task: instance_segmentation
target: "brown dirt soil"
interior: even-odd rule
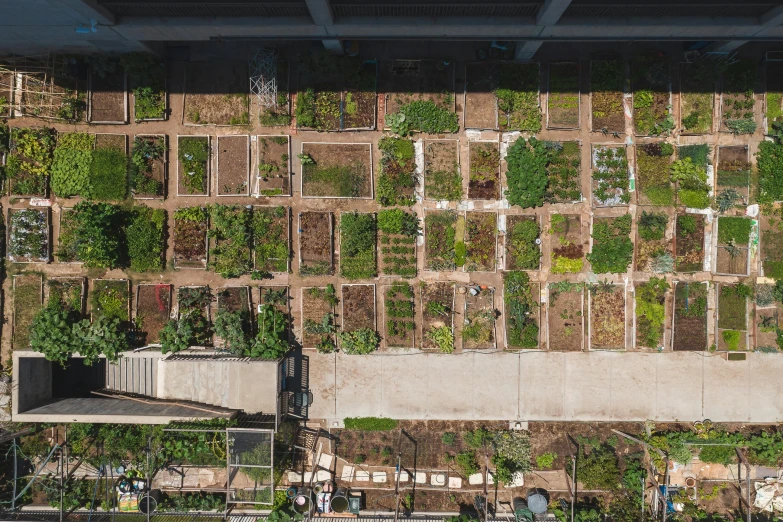
[[[437,172],[451,172],[458,168],[459,162],[459,144],[458,140],[424,140],[424,147],[425,171],[425,199],[434,199],[428,195],[433,182],[431,174]]]
[[[145,193],[138,192],[134,193],[134,198],[161,198],[165,197],[167,190],[167,179],[166,175],[167,171],[167,161],[168,147],[166,147],[167,141],[166,135],[143,135],[137,134],[134,138],[143,138],[146,140],[150,140],[155,144],[159,144],[162,140],[165,150],[162,157],[153,161],[151,171],[143,174],[146,177],[155,180],[161,183],[161,192],[157,194]]]
[[[548,127],[554,129],[573,129],[579,127],[580,64],[573,62],[564,62],[560,63],[551,63],[549,67],[549,89],[547,101],[548,109]],[[560,80],[552,81],[556,77],[563,78]]]
[[[95,135],[95,149],[112,149],[117,150],[123,153],[127,153],[127,147],[128,137],[124,134],[115,134],[99,133]]]
[[[703,245],[704,243],[704,217],[699,214],[688,214],[696,219],[696,230],[693,234],[686,236],[676,235],[675,242],[675,264],[677,272],[696,272],[702,270],[704,255]],[[684,215],[680,214],[678,217]]]
[[[408,507],[417,512],[473,512],[473,500],[476,493],[466,493],[450,492],[446,490],[438,491],[420,489],[411,493],[412,506]],[[389,496],[390,491],[382,490],[364,490],[366,509],[381,512],[393,512],[395,508],[395,495]],[[406,501],[407,494],[400,496],[404,505]]]
[[[320,324],[324,316],[329,313],[333,313],[334,311],[327,301],[309,294],[307,287],[302,287],[302,325],[308,319]],[[321,336],[307,333],[303,326],[302,343],[303,348],[315,348]]]
[[[371,284],[367,285],[348,285],[344,284],[342,287],[342,330],[348,332],[363,328],[369,328],[375,330],[376,326],[375,299],[374,292],[375,285]]]
[[[500,198],[500,163],[499,146],[497,142],[469,142],[469,155],[470,161],[469,166],[470,178],[468,192],[468,199],[476,199],[495,200]]]
[[[327,263],[333,270],[333,247],[332,214],[320,212],[304,212],[300,214],[300,232],[299,236],[300,248],[300,268],[305,265],[312,264]]]
[[[611,292],[598,291],[590,294],[591,304],[591,316],[589,321],[591,338],[591,348],[625,349],[625,295],[622,287],[613,286]]]
[[[136,333],[136,343],[141,345],[158,342],[160,332],[170,318],[172,285],[168,284],[153,285],[149,284],[142,284],[137,286],[137,295],[135,319],[140,322],[141,326]]]
[[[618,91],[611,92],[591,92],[593,110],[592,117],[592,132],[600,132],[605,128],[609,133],[616,132],[623,134],[625,131],[625,125],[623,108],[623,93]],[[596,116],[596,107],[609,106],[615,107],[619,105],[620,109],[612,112],[609,112],[602,116]]]
[[[465,295],[465,304],[464,317],[466,321],[470,321],[470,326],[478,325],[482,334],[476,338],[469,338],[465,335],[468,324],[462,327],[463,349],[494,349],[496,346],[496,332],[495,321],[497,312],[494,302],[494,289],[485,287],[481,289],[478,295],[474,296],[468,291]]]
[[[438,349],[437,345],[427,337],[427,333],[430,329],[445,326],[453,327],[453,312],[455,292],[455,288],[453,283],[445,282],[438,282],[434,283],[429,283],[422,287],[421,294],[421,303],[423,322],[422,332],[423,332],[421,345],[422,349]],[[432,314],[428,312],[427,304],[432,302],[437,302],[443,304],[448,311],[445,315]]]
[[[465,125],[466,129],[497,129],[497,100],[494,94],[495,84],[493,77],[495,67],[491,64],[479,62],[466,64]]]
[[[375,127],[377,95],[374,91],[368,92],[353,90],[349,90],[345,92],[346,100],[346,106],[349,95],[351,100],[356,106],[356,110],[354,114],[350,114],[346,111],[344,118],[344,130],[359,129],[369,129]]]
[[[90,107],[91,116],[90,121],[95,122],[103,122],[124,123],[126,119],[125,105],[127,97],[125,90],[125,86],[124,73],[120,74],[107,75],[107,78],[102,78],[97,75],[91,75],[91,109]]]
[[[552,234],[550,242],[554,261],[554,256],[564,257],[570,259],[579,259],[583,257],[584,247],[582,242],[581,217],[576,215],[567,215],[564,225],[559,225],[559,229]]]
[[[291,166],[289,142],[291,137],[285,135],[279,136],[258,136],[257,143],[257,149],[258,153],[257,160],[258,165],[253,167],[257,171],[258,180],[257,191],[262,195],[291,195]],[[261,165],[268,165],[262,172]]]
[[[676,309],[681,306],[677,301],[682,297],[676,293],[677,289],[675,287],[675,301],[673,343],[673,350],[678,351],[705,351],[708,338],[707,333],[707,315],[699,317],[692,317],[680,315]]]
[[[716,189],[718,194],[725,188],[731,188],[735,189],[746,203],[749,195],[752,165],[748,160],[749,154],[747,146],[722,146],[718,148],[718,162],[716,170]],[[747,171],[747,182],[743,185],[739,186],[735,183],[724,184],[726,173],[732,173],[738,175],[743,171]]]
[[[249,136],[222,136],[217,138],[218,184],[218,195],[247,195],[249,191]]]
[[[175,220],[174,233],[173,239],[174,247],[174,266],[180,268],[205,268],[207,261],[207,220],[200,222],[185,220]]]
[[[18,275],[13,277],[13,335],[12,339],[13,347],[19,349],[23,349],[29,347],[29,340],[30,328],[34,317],[42,306],[42,277],[38,274],[32,274],[30,275]]]
[[[398,112],[400,107],[417,100],[430,100],[443,107],[454,110],[455,106],[454,94],[454,78],[455,66],[453,60],[445,67],[442,61],[413,60],[387,60],[379,62],[379,90],[386,94],[386,114]]]
[[[467,249],[467,255],[465,267],[467,271],[481,271],[490,272],[496,270],[497,244],[496,240],[497,232],[497,214],[493,212],[468,212],[466,214],[466,228],[465,241]]]
[[[765,318],[770,318],[771,323],[770,327],[777,327],[779,314],[777,308],[768,308],[764,309],[757,309],[755,315],[755,342],[756,346],[769,346],[777,348],[777,335],[775,330],[763,332],[761,326]]]
[[[314,161],[317,168],[341,167],[345,168],[354,167],[361,178],[357,198],[368,198],[372,196],[372,168],[370,160],[371,156],[371,144],[316,143],[304,143],[302,152],[309,155]],[[306,172],[302,173],[302,196],[340,197],[340,194],[335,193],[329,185],[321,182],[314,182],[307,179]]]
[[[412,284],[411,289],[413,292],[413,298],[408,298],[400,292],[393,291],[391,285],[385,285],[380,288],[383,293],[382,297],[384,304],[384,320],[383,329],[386,348],[405,348],[409,349],[415,347],[415,311],[417,299],[415,288]],[[414,317],[403,317],[399,314],[393,316],[389,308],[389,302],[396,303],[391,306],[405,306],[406,301],[412,306],[414,311]],[[394,323],[394,327],[395,331],[391,333],[390,323]],[[408,325],[414,326],[411,329]]]
[[[185,79],[184,124],[195,124],[235,125],[249,123],[249,97],[247,93],[249,83],[247,63],[218,62],[188,63]]]
[[[717,246],[716,273],[720,274],[747,275],[748,271],[748,249],[739,247],[739,252],[733,257],[725,247]]]
[[[231,311],[240,311],[244,310],[249,312],[249,296],[250,288],[246,286],[237,286],[233,287],[227,287],[216,290],[217,302],[217,306],[220,310],[225,309]]]
[[[550,301],[548,305],[548,349],[562,351],[583,351],[583,330],[584,326],[583,307],[583,292],[559,292],[553,301],[550,289]]]
[[[48,307],[55,301],[60,307],[78,312],[79,316],[84,313],[85,297],[85,278],[79,277],[55,277],[47,280],[44,289],[44,300]]]
[[[417,247],[414,239],[401,234],[388,234],[379,230],[377,248],[380,273],[384,275],[399,275],[406,278],[414,277],[416,273],[417,259]],[[409,269],[413,271],[413,275],[407,272]],[[396,247],[396,253],[391,250]],[[386,253],[383,249],[389,249]],[[405,253],[401,253],[404,248]]]

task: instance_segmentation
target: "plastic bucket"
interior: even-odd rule
[[[138,508],[140,512],[145,514],[150,513],[150,514],[155,512],[157,508],[161,495],[160,490],[151,490],[142,495],[139,499]]]
[[[293,508],[296,513],[303,514],[307,514],[312,512],[314,505],[312,493],[309,488],[302,488],[294,499],[293,504]]]
[[[347,496],[347,491],[341,488],[336,490],[332,496],[330,502],[330,507],[333,512],[338,513],[346,513],[349,509],[349,504]]]

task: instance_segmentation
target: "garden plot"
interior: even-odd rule
[[[658,142],[637,145],[635,149],[637,202],[642,205],[673,206],[675,202],[674,195],[674,188],[672,183],[670,170],[673,159],[674,149],[672,145],[665,142]]]
[[[183,123],[187,125],[249,125],[249,82],[247,62],[214,62],[194,63],[187,63],[185,74],[185,91],[183,95]]]
[[[704,351],[707,347],[707,303],[708,283],[689,283],[675,280],[675,289],[673,323],[673,351]]]
[[[377,67],[375,60],[364,61],[356,57],[338,56],[322,52],[309,54],[299,65],[299,89],[296,102],[296,123],[298,128],[322,131],[357,130],[371,130],[375,128],[377,97],[376,93]]]
[[[59,197],[67,198],[74,196],[90,197],[91,188],[90,184],[91,168],[97,135],[78,132],[57,134],[57,144],[53,152],[53,161],[51,167],[50,187],[52,192]]]
[[[674,269],[674,265],[672,232],[669,226],[669,217],[667,213],[637,207],[637,229],[635,245],[636,249],[635,262],[635,271],[661,273],[671,273]]]
[[[671,91],[670,68],[669,62],[665,55],[661,56],[655,55],[642,57],[632,63],[633,113],[633,121],[635,134],[639,136],[656,136],[668,134],[675,129],[675,123],[671,111]]]
[[[632,264],[634,246],[629,236],[632,228],[632,217],[630,213],[614,218],[593,218],[592,235],[592,248],[587,258],[591,265],[592,271],[597,274],[605,274],[609,273],[618,274],[625,273]]]
[[[750,182],[752,166],[749,160],[749,154],[748,145],[743,146],[724,146],[718,147],[717,177],[715,181],[717,198],[722,211],[726,211],[734,205],[746,206],[749,200],[750,190]]]
[[[505,270],[539,270],[541,262],[541,230],[537,216],[511,215],[506,215],[506,230],[504,238],[505,244]]]
[[[132,96],[133,104],[133,118],[135,122],[156,121],[165,121],[168,115],[167,92],[167,71],[165,61],[161,61],[153,54],[133,53],[125,63],[128,81],[128,87]]]
[[[184,286],[177,289],[177,317],[178,329],[187,324],[189,332],[188,345],[192,346],[203,347],[212,345],[212,330],[210,322],[210,308],[213,298],[209,286]]]
[[[45,263],[49,261],[50,255],[50,208],[27,208],[25,209],[9,209],[8,216],[8,260],[16,263]]]
[[[580,64],[576,62],[557,62],[549,64],[547,107],[547,129],[578,129],[580,125]]]
[[[751,231],[753,227],[753,220],[743,217],[722,216],[717,219],[717,253],[715,263],[715,273],[727,275],[748,275],[750,270],[750,255],[749,246]]]
[[[757,126],[754,115],[755,99],[755,91],[758,81],[758,65],[751,60],[743,59],[735,62],[728,66],[723,73],[721,80],[721,110],[720,131],[738,134],[753,134]]]
[[[73,312],[81,317],[84,313],[86,288],[85,287],[85,279],[81,277],[56,277],[47,280],[44,289],[44,299],[48,308],[55,308],[69,312]]]
[[[13,115],[14,85],[15,74],[11,72],[0,72],[0,117],[9,117]]]
[[[299,214],[298,222],[299,238],[299,272],[301,276],[331,275],[334,270],[333,218],[331,213],[315,212],[305,212]]]
[[[325,287],[302,287],[302,347],[307,348],[317,348],[319,352],[330,353],[335,350],[335,332],[336,328],[335,315],[335,308],[339,301],[336,295],[334,286],[330,284]]]
[[[629,171],[625,147],[594,145],[592,151],[592,175],[591,182],[593,207],[607,207],[627,205],[630,201],[629,184]]]
[[[57,261],[61,263],[81,263],[78,258],[77,231],[77,225],[73,211],[73,208],[62,207],[60,211],[59,220],[59,224],[58,247],[55,253]]]
[[[167,157],[166,153],[168,149],[166,135],[136,135],[131,149],[130,176],[131,191],[135,199],[156,199],[165,197],[167,184]]]
[[[677,181],[677,194],[678,204],[691,208],[707,208],[711,205],[710,194],[712,187],[707,183],[708,179],[707,171],[712,162],[711,158],[712,152],[711,147],[705,144],[680,146],[676,150],[678,158],[671,167],[672,179]]]
[[[29,338],[31,326],[34,318],[43,305],[42,275],[37,274],[12,275],[13,307],[13,321],[12,344],[14,349],[27,349],[29,345]]]
[[[381,274],[389,276],[399,276],[405,278],[415,277],[417,273],[417,247],[416,243],[419,232],[419,220],[415,214],[406,212],[400,209],[381,210],[378,215],[378,246],[380,269]]]
[[[125,329],[131,326],[130,320],[131,318],[131,299],[130,282],[125,279],[95,279],[92,284],[92,288],[89,296],[90,310],[92,321],[102,316],[111,319],[118,319]]]
[[[781,219],[781,210],[777,209],[770,215],[760,217],[761,242],[760,243],[760,255],[762,264],[763,274],[766,277],[777,279],[783,278],[783,219]]]
[[[415,315],[415,296],[413,286],[406,282],[400,282],[390,285],[386,285],[382,287],[384,298],[384,336],[387,348],[402,348],[409,349],[414,348],[416,344],[415,334],[416,328]]]
[[[342,284],[342,291],[341,312],[342,318],[342,333],[348,333],[366,329],[376,331],[375,284]]]
[[[251,244],[251,233],[252,213],[246,206],[240,206],[212,205],[210,209],[209,221],[211,226],[210,241],[210,247],[208,255],[208,267],[225,278],[239,277],[250,272],[252,267]]]
[[[254,270],[273,273],[288,273],[290,256],[290,208],[285,206],[269,207],[254,206],[251,225],[253,240],[253,264]]]
[[[680,95],[679,99],[680,107],[680,125],[682,134],[711,134],[713,127],[713,116],[715,100],[715,91],[718,78],[713,68],[707,65],[681,63],[679,69]]]
[[[703,270],[704,260],[705,217],[700,214],[678,214],[676,218],[675,233],[675,271],[687,273],[691,272],[698,272]]]
[[[421,344],[422,349],[429,350],[438,350],[444,353],[452,353],[454,349],[454,326],[453,321],[455,301],[455,284],[450,282],[430,282],[421,285],[421,301],[423,325],[422,330],[423,336]]]
[[[209,212],[203,207],[187,207],[174,210],[174,255],[173,262],[175,268],[186,268],[205,269],[207,265]]]
[[[484,62],[466,63],[465,105],[464,118],[464,126],[468,129],[498,130],[498,120],[497,99],[494,93],[497,83],[495,75],[496,65]]]
[[[291,196],[291,160],[290,137],[286,135],[273,136],[267,135],[257,136],[257,154],[258,168],[254,193],[263,196]]]
[[[380,173],[378,181],[377,200],[382,206],[405,205],[412,205],[416,203],[415,191],[419,180],[415,158],[415,147],[413,141],[405,138],[398,138],[385,136],[380,139],[378,145],[381,153],[380,164]]]
[[[767,132],[772,129],[774,123],[778,123],[783,122],[783,61],[770,61],[765,61],[766,69],[765,108],[766,130]]]
[[[128,119],[127,78],[124,68],[117,59],[105,58],[100,60],[100,67],[91,67],[89,82],[88,123],[117,124],[126,124]]]
[[[5,174],[9,182],[9,194],[18,198],[43,197],[47,196],[48,178],[53,161],[53,155],[56,139],[56,130],[47,128],[15,128],[10,128],[10,153],[6,161]]]
[[[518,272],[509,272],[504,274],[504,307],[506,342],[506,347],[510,349],[535,349],[539,347],[540,315],[540,283],[529,283],[529,278],[526,274]]]
[[[496,345],[495,330],[495,324],[498,314],[494,302],[494,288],[490,287],[471,286],[466,288],[464,314],[464,322],[462,330],[463,349],[494,349]]]
[[[496,268],[497,248],[497,213],[491,212],[477,212],[467,211],[466,216],[465,231],[464,236],[465,240],[466,254],[464,269],[469,272],[477,271],[482,272],[494,272]]]
[[[460,264],[458,265],[456,259],[458,257],[455,251],[457,243],[458,215],[452,211],[428,211],[425,215],[425,266],[427,270],[438,271],[451,271],[465,263],[465,246],[462,240],[464,236],[464,218],[460,217],[461,221],[460,241],[462,245],[460,249]]]
[[[751,287],[740,283],[735,285],[717,284],[717,320],[716,341],[717,349],[723,351],[744,351],[749,349],[748,326],[748,298],[753,291]]]
[[[778,351],[779,347],[777,343],[777,333],[779,326],[779,307],[771,303],[762,308],[757,299],[757,304],[755,312],[755,346],[757,351],[762,352],[773,353]]]
[[[258,288],[258,303],[262,306],[259,312],[256,316],[256,321],[258,326],[259,334],[267,337],[271,335],[273,329],[276,332],[279,338],[291,343],[294,339],[292,331],[292,319],[290,305],[291,298],[289,294],[289,288],[286,286],[262,286]],[[271,324],[271,329],[266,327]],[[267,332],[262,335],[261,332]]]
[[[462,199],[463,192],[459,161],[459,140],[424,140],[424,191],[425,199],[443,201],[458,201]]]
[[[588,295],[590,343],[590,349],[625,349],[626,339],[625,332],[626,328],[625,315],[626,308],[625,303],[625,291],[623,286],[600,283],[601,284],[590,286]]]
[[[233,344],[240,339],[245,339],[252,335],[251,301],[250,292],[250,287],[244,286],[224,287],[216,291],[217,297],[217,309],[214,322],[215,326],[215,346],[231,349],[238,347]],[[238,327],[240,332],[235,331]]]
[[[95,134],[95,149],[92,154],[92,160],[90,165],[89,190],[91,198],[99,201],[118,201],[127,198],[128,176],[127,137],[123,134]]]
[[[168,284],[138,284],[136,292],[136,307],[134,320],[136,324],[135,339],[135,344],[142,346],[159,342],[161,331],[170,318],[171,311],[172,285]]]
[[[246,135],[232,135],[230,136],[218,136],[217,141],[217,181],[218,187],[217,192],[219,196],[236,195],[249,195],[250,136]]]
[[[501,194],[500,171],[500,161],[499,144],[495,142],[469,142],[469,176],[468,199],[491,200],[500,199]]]
[[[276,65],[276,74],[277,96],[275,105],[267,107],[262,105],[260,107],[259,122],[261,126],[288,126],[291,121],[291,115],[290,78],[290,64],[285,60],[278,58]]]
[[[550,235],[551,261],[551,270],[552,274],[575,273],[581,272],[584,264],[584,250],[581,225],[581,217],[576,215],[551,214],[550,219],[550,227],[548,231]]]
[[[543,142],[546,150],[548,159],[546,168],[547,178],[547,186],[544,197],[546,202],[555,203],[565,203],[580,202],[582,197],[581,184],[581,143],[576,141],[569,141],[565,142]]]
[[[584,286],[580,283],[559,282],[561,283],[549,283],[548,291],[547,322],[548,326],[547,335],[547,346],[548,350],[567,351],[582,351],[584,334]]]
[[[465,128],[537,132],[541,130],[541,113],[539,97],[540,81],[538,63],[482,63],[466,64],[465,120]]]
[[[625,123],[623,103],[623,97],[626,73],[626,63],[616,60],[592,60],[590,64],[590,80],[591,128],[592,132],[613,133],[625,133]]]
[[[327,197],[372,199],[373,195],[372,164],[372,145],[368,143],[320,143],[304,142],[302,146],[302,152],[300,156],[302,164],[302,197]]]
[[[209,196],[211,160],[210,136],[178,136],[177,191],[177,196]]]
[[[666,313],[667,297],[671,285],[663,278],[652,277],[649,281],[642,283],[636,283],[635,288],[635,348],[658,349],[665,346],[664,336]]]
[[[455,62],[439,60],[390,60],[379,62],[379,82],[381,91],[385,94],[386,101],[385,110],[386,115],[400,112],[404,107],[417,102],[429,102],[454,113],[455,109],[454,84],[455,80]]]
[[[373,278],[377,276],[377,258],[376,254],[377,238],[377,222],[375,214],[355,213],[343,212],[340,218],[340,276],[352,280]]]

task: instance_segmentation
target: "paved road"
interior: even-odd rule
[[[640,420],[673,421],[692,421],[708,418],[714,421],[766,423],[783,422],[783,357],[749,353],[747,361],[726,361],[724,357],[707,353],[558,352],[484,353],[470,352],[450,355],[415,353],[394,355],[350,356],[341,354],[311,355],[309,377],[314,397],[310,418],[337,420],[342,418],[374,415],[399,419],[615,421]]]

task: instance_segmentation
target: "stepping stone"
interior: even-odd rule
[[[483,473],[475,473],[477,474],[473,474],[468,477],[468,481],[469,485],[479,485],[483,484],[484,480],[484,476]]]
[[[325,453],[321,454],[318,462],[318,466],[325,469],[331,469],[332,464],[333,460],[333,456],[329,454]]]
[[[431,485],[436,486],[445,486],[446,484],[446,474],[442,474],[438,473],[440,474],[433,474],[431,477]]]
[[[303,481],[306,483],[310,483],[312,480],[313,476],[312,472],[305,472],[303,477]]]
[[[291,483],[297,482],[301,482],[302,480],[302,475],[296,472],[293,472],[289,471],[288,474],[288,481]]]
[[[324,481],[331,480],[332,476],[332,475],[329,471],[323,470],[319,470],[316,474],[316,481]]]
[[[386,472],[373,472],[372,475],[372,479],[373,483],[386,483],[387,481],[387,476]]]
[[[400,472],[395,472],[395,481],[404,482],[408,482],[409,478],[407,471],[402,471]]]
[[[340,480],[345,481],[351,481],[353,480],[354,468],[353,466],[347,466],[347,465],[343,467],[341,475]]]
[[[370,478],[370,475],[368,471],[365,471],[361,470],[356,472],[356,475],[355,480],[359,482],[369,482]]]
[[[427,480],[427,478],[426,473],[421,472],[417,472],[415,473],[414,474],[414,480],[416,484],[426,484]]]
[[[454,489],[458,489],[462,487],[462,478],[458,477],[449,477],[448,483],[450,488]]]

